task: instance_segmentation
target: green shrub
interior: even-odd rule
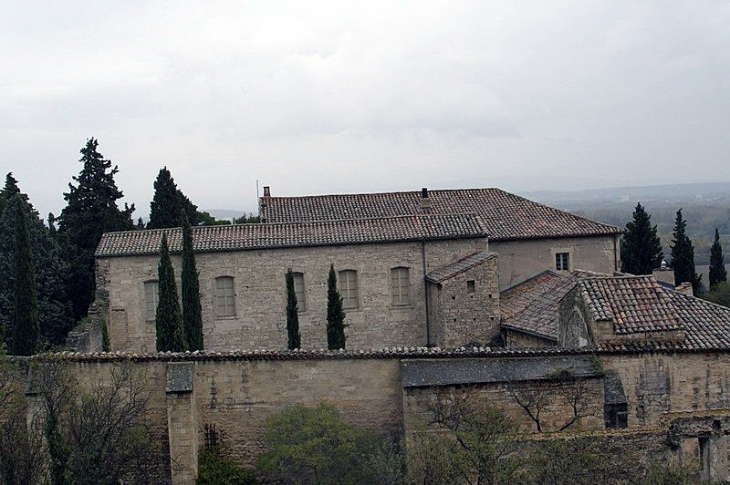
[[[201,451],[198,458],[198,476],[195,484],[202,485],[258,485],[259,481],[257,480],[253,471],[244,469],[240,467],[229,457],[223,455],[218,448],[208,448]]]

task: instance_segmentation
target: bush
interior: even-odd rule
[[[199,454],[198,461],[198,476],[196,480],[196,484],[201,485],[256,485],[260,483],[256,478],[254,472],[240,468],[231,458],[224,456],[217,447],[203,449]]]

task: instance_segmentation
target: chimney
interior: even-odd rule
[[[270,197],[270,186],[264,186],[263,189],[264,190],[263,197]]]
[[[429,197],[427,188],[422,188],[421,191],[421,196],[419,199],[419,203],[424,212],[430,212],[431,204],[431,200]]]

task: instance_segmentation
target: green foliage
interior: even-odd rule
[[[222,454],[221,450],[216,447],[203,449],[199,454],[198,459],[198,475],[196,481],[196,485],[256,485],[259,483],[253,471],[244,469],[240,467],[230,458]]]
[[[373,433],[349,426],[342,419],[334,406],[322,403],[315,408],[308,408],[300,405],[275,413],[267,419],[263,440],[267,451],[259,455],[258,468],[272,480],[278,483],[316,484],[325,485],[330,484],[399,483],[401,466],[393,466],[394,451]],[[383,471],[394,471],[395,475],[382,476]]]
[[[100,322],[102,337],[102,351],[107,352],[111,350],[110,346],[110,342],[106,320],[103,316]]]
[[[706,300],[726,307],[730,307],[730,282],[725,282],[716,284],[709,292],[704,293],[701,297]]]
[[[68,205],[62,210],[59,221],[58,237],[62,244],[65,259],[70,263],[69,287],[75,290],[69,294],[72,301],[74,314],[77,321],[87,314],[89,305],[93,302],[95,289],[94,264],[94,252],[104,232],[134,229],[132,218],[134,206],[129,207],[125,204],[124,211],[118,208],[116,201],[124,196],[116,186],[114,176],[118,171],[117,165],[112,168],[111,160],[106,160],[97,150],[98,142],[92,137],[81,150],[83,167],[78,176],[72,178],[78,185],[69,184],[69,192],[63,194]]]
[[[461,483],[508,483],[516,471],[518,462],[513,455],[517,448],[515,422],[480,399],[476,399],[468,389],[450,391],[439,391],[430,405],[430,429],[417,434],[408,454],[409,482],[436,484]]]
[[[344,349],[346,341],[345,330],[345,313],[343,309],[342,297],[337,289],[337,277],[333,266],[331,264],[328,277],[327,322],[327,333],[328,349],[333,350]]]
[[[711,290],[719,284],[725,282],[727,279],[727,275],[718,230],[716,227],[715,232],[714,241],[711,248],[709,274],[709,286]]]
[[[626,229],[621,246],[621,255],[622,271],[628,273],[639,275],[651,274],[653,270],[659,267],[663,258],[663,253],[660,240],[657,234],[657,225],[651,226],[651,217],[638,202],[633,214],[633,220],[626,224]]]
[[[155,229],[179,227],[183,224],[180,214],[184,212],[190,224],[197,227],[202,221],[196,207],[177,187],[168,169],[164,166],[160,171],[154,185],[155,191],[150,206],[150,219],[147,225],[147,229]]]
[[[298,304],[294,284],[293,274],[291,268],[289,268],[285,277],[286,282],[287,300],[286,314],[287,320],[288,348],[292,350],[301,348],[301,338],[299,330],[298,309]]]
[[[182,239],[183,239],[181,285],[182,297],[182,316],[185,327],[185,336],[187,340],[187,348],[192,351],[204,349],[203,334],[202,312],[200,296],[200,287],[193,246],[192,231],[187,217],[183,211],[182,215],[183,221]]]
[[[27,195],[21,193],[12,174],[7,174],[5,186],[0,192],[0,274],[5,275],[0,280],[0,344],[3,340],[3,329],[8,329],[4,337],[9,337],[14,304],[15,267],[16,235],[16,211],[9,206],[11,199],[17,195],[26,203],[28,216],[26,220],[34,266],[35,285],[37,296],[40,331],[43,338],[53,345],[62,343],[73,324],[73,314],[67,291],[66,280],[69,271],[67,263],[62,259],[61,248],[53,238],[50,229],[46,227],[28,200]]]
[[[170,257],[166,233],[163,233],[160,252],[160,259],[158,267],[159,300],[156,312],[156,347],[158,351],[167,351],[180,352],[186,350],[184,330],[181,311],[172,264]]]
[[[234,224],[258,223],[262,222],[261,221],[260,216],[251,213],[249,214],[245,214],[238,218],[234,218],[233,221]]]
[[[30,216],[26,202],[17,194],[11,198],[7,208],[15,212],[15,235],[16,239],[14,256],[15,268],[13,314],[11,328],[11,353],[15,355],[31,355],[39,349],[40,343],[39,317],[33,257],[28,228],[28,220]]]
[[[686,232],[686,222],[683,218],[682,213],[682,208],[676,212],[676,217],[671,250],[671,254],[672,260],[671,264],[674,271],[675,281],[675,286],[685,282],[690,282],[693,288],[694,294],[698,295],[702,293],[702,286],[700,277],[697,275],[694,260],[694,249],[691,241]]]

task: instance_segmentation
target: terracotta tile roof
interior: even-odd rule
[[[621,228],[596,222],[534,202],[496,188],[481,189],[433,190],[428,192],[430,207],[426,209],[421,206],[421,192],[406,192],[328,195],[300,197],[261,197],[259,211],[262,219],[268,222],[294,222],[312,220],[330,220],[387,217],[428,212],[432,214],[446,214],[475,213],[481,216],[492,241],[554,237],[572,237],[621,234]]]
[[[487,237],[483,223],[478,216],[470,214],[448,215],[432,215],[417,215],[372,219],[287,223],[275,224],[248,224],[194,227],[192,231],[195,251],[202,252],[231,251],[257,249],[374,243]],[[166,231],[171,252],[178,252],[182,250],[181,228],[145,230],[107,233],[103,235],[95,253],[95,257],[105,257],[158,254],[162,235]]]
[[[612,321],[614,334],[626,334],[644,332],[657,332],[683,329],[678,313],[667,293],[652,277],[644,276],[626,276],[620,277],[587,278],[579,280],[578,284],[596,321]]]
[[[492,253],[487,251],[481,251],[470,255],[462,259],[430,272],[426,277],[429,281],[436,283],[440,283],[489,260],[497,257],[496,253]]]
[[[557,341],[558,308],[561,300],[574,286],[578,278],[575,273],[558,273],[548,270],[520,284],[504,290],[500,296],[500,302],[501,322],[503,327],[539,336],[550,340]]]

